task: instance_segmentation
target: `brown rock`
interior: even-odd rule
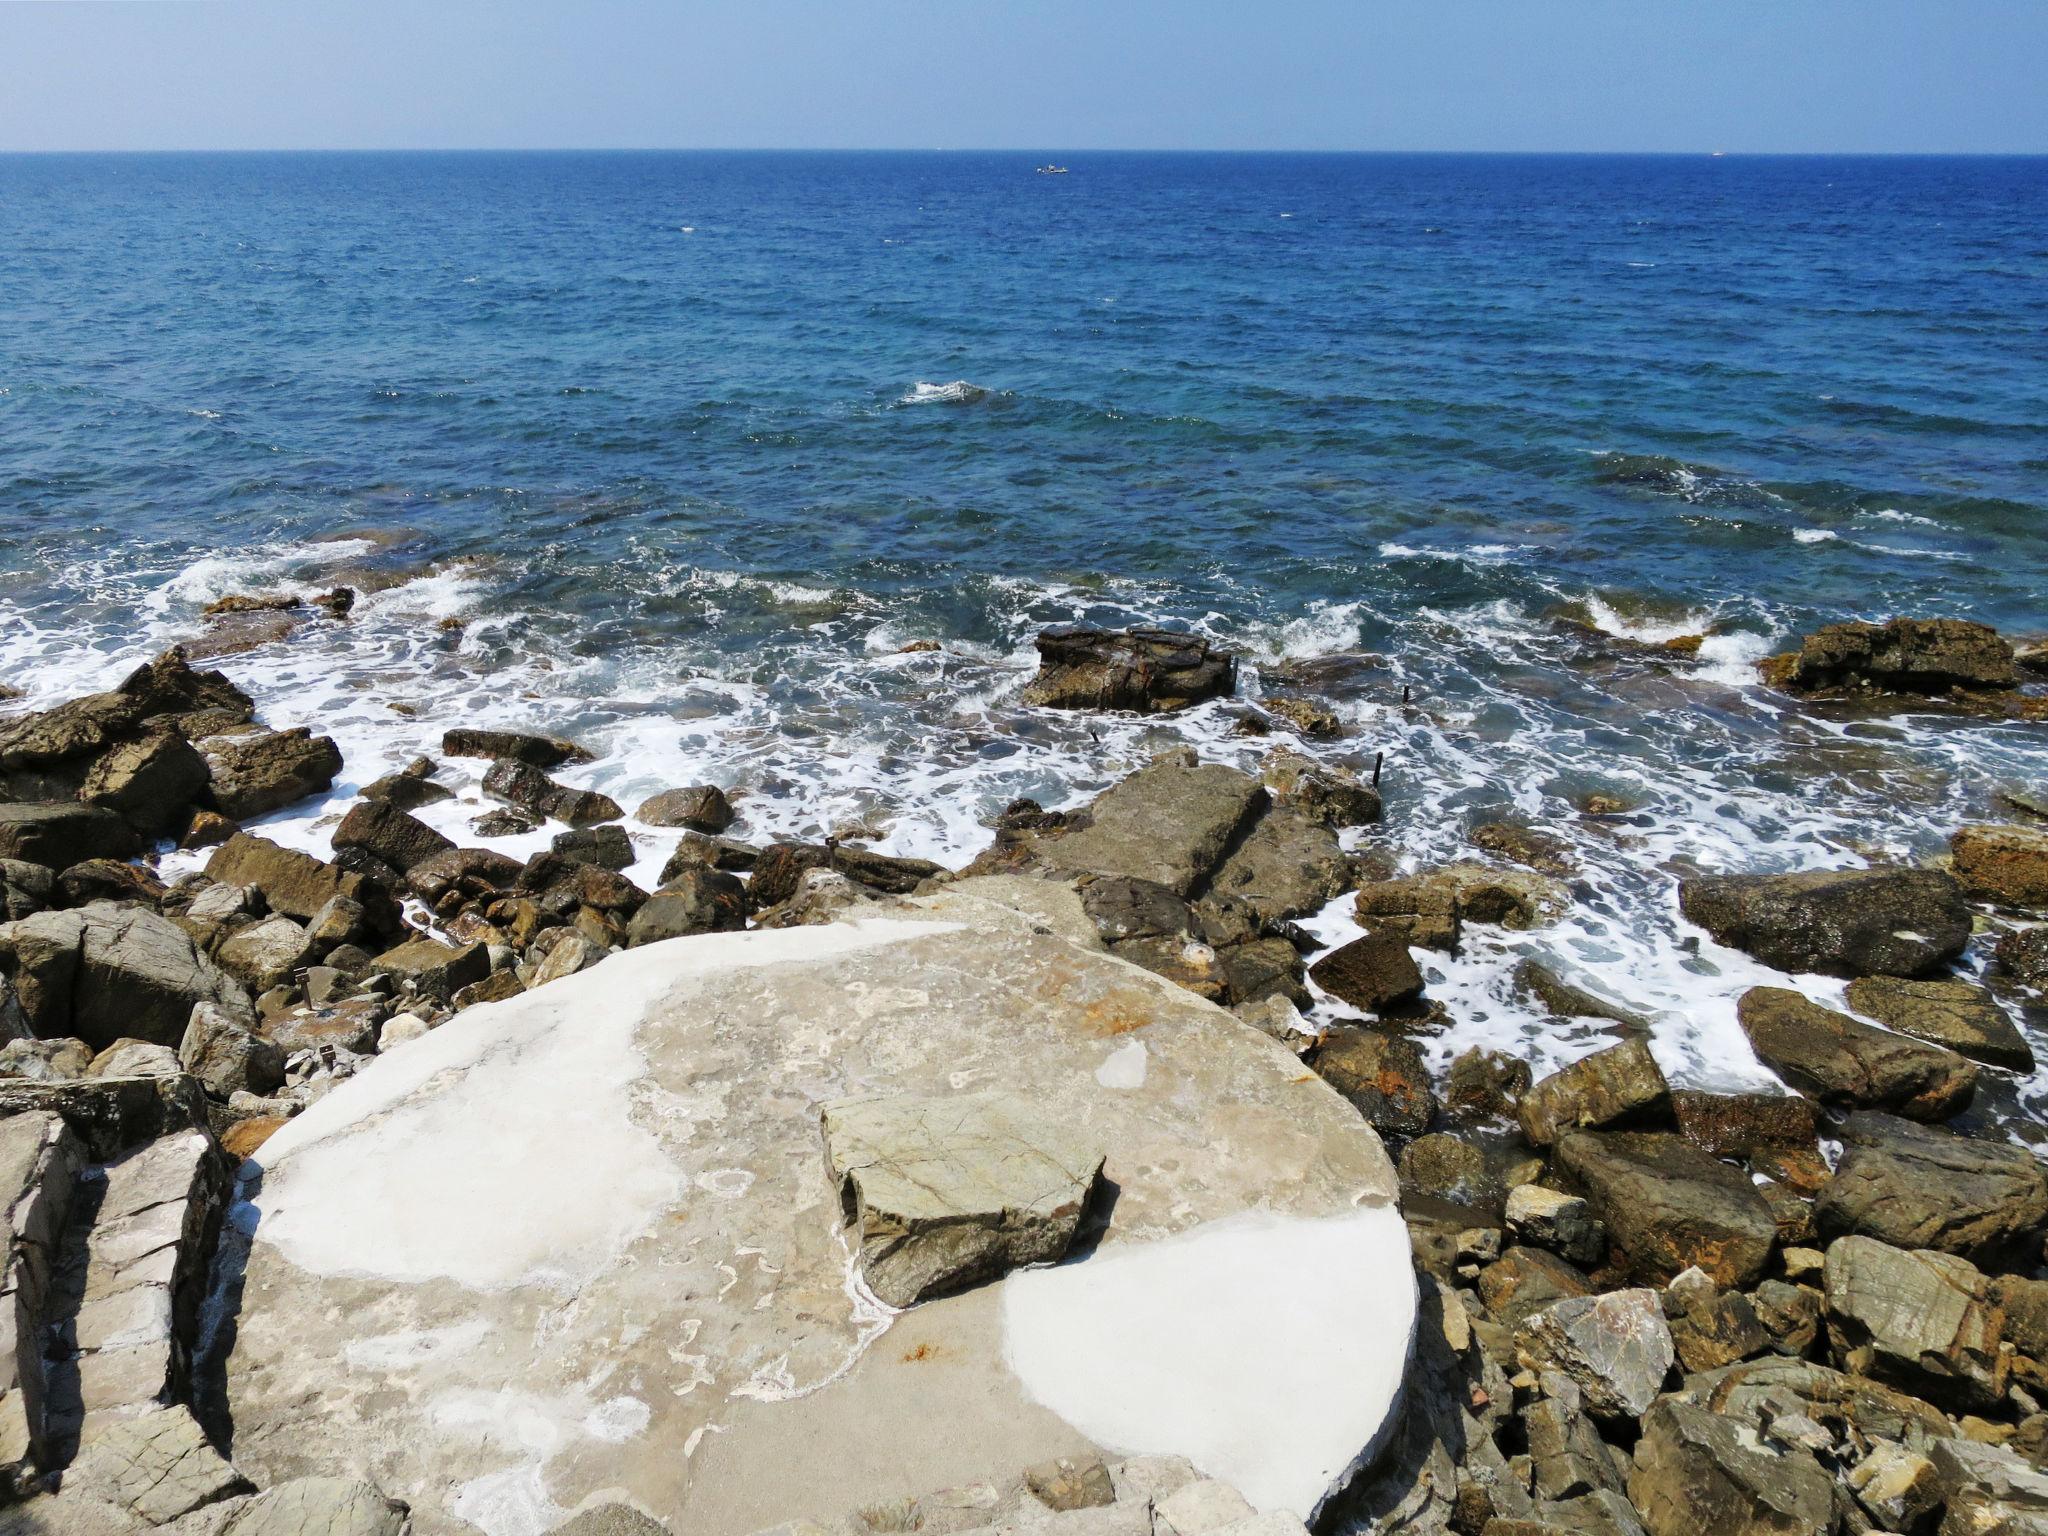
[[[1368,934],[1325,955],[1309,969],[1310,978],[1327,993],[1354,1007],[1374,1013],[1420,995],[1425,980],[1401,938],[1384,934]]]
[[[643,802],[635,813],[637,819],[649,825],[663,827],[682,827],[710,834],[722,833],[735,820],[735,813],[724,792],[716,786],[703,785],[664,791]]]
[[[1794,1095],[1753,1093],[1721,1094],[1690,1090],[1673,1091],[1671,1103],[1679,1131],[1686,1139],[1716,1158],[1749,1158],[1759,1153],[1816,1150],[1818,1138],[1817,1115],[1813,1101]]]
[[[2008,906],[2029,909],[2048,907],[2048,831],[2019,826],[1977,825],[1961,827],[1951,839],[1952,867],[1956,878],[1969,895]]]
[[[1553,1254],[1529,1247],[1509,1247],[1497,1262],[1483,1270],[1478,1281],[1479,1294],[1490,1316],[1502,1326],[1514,1327],[1556,1301],[1570,1297],[1589,1296],[1595,1292],[1592,1283],[1582,1271]]]
[[[1580,1131],[1564,1136],[1556,1148],[1556,1169],[1586,1196],[1608,1229],[1612,1254],[1626,1272],[1645,1283],[1663,1284],[1689,1267],[1699,1266],[1718,1287],[1737,1290],[1758,1279],[1776,1243],[1777,1229],[1772,1213],[1746,1175],[1671,1134]]]
[[[1115,632],[1076,625],[1045,630],[1036,639],[1041,669],[1022,695],[1025,704],[1066,709],[1115,710],[1155,713],[1173,711],[1235,691],[1236,659],[1198,636],[1152,629]]]
[[[404,874],[436,855],[455,848],[451,840],[387,801],[360,801],[352,807],[332,835],[332,843],[337,852],[358,848]]]
[[[1814,1202],[1817,1230],[1830,1238],[1853,1232],[1903,1248],[1937,1250],[1995,1266],[2004,1258],[2036,1247],[2041,1230],[2048,1225],[2048,1179],[2038,1158],[2022,1147],[1970,1138],[1878,1113],[1850,1115],[1839,1132],[1845,1148],[1833,1179]]]
[[[1987,625],[1962,620],[1896,618],[1882,625],[1856,622],[1827,625],[1804,639],[1784,684],[1794,691],[1808,692],[1846,688],[1864,688],[1903,693],[1942,694],[1952,689],[2005,689],[2018,684],[2012,646]]]
[[[1860,1022],[1787,989],[1759,987],[1746,992],[1738,1003],[1738,1020],[1759,1058],[1793,1085],[1829,1104],[1888,1109],[1925,1122],[1947,1120],[1967,1106],[1975,1092],[1977,1069],[1954,1052]]]
[[[527,733],[470,727],[456,727],[444,732],[442,748],[444,755],[496,759],[511,759],[542,769],[591,761],[592,753],[574,743],[563,739]]]
[[[328,789],[343,766],[342,754],[331,737],[312,735],[307,727],[275,732],[213,736],[201,745],[217,809],[236,821],[251,819]]]
[[[1414,1136],[1427,1130],[1437,1109],[1426,1064],[1414,1042],[1403,1037],[1341,1025],[1328,1031],[1309,1062],[1313,1069],[1350,1102],[1381,1134]]]
[[[1645,1040],[1636,1039],[1593,1053],[1539,1081],[1521,1097],[1517,1112],[1525,1134],[1533,1145],[1548,1147],[1570,1130],[1652,1122],[1669,1112],[1669,1087]]]
[[[2036,1060],[2026,1040],[1988,991],[1972,983],[1956,979],[1918,981],[1880,977],[1856,979],[1847,989],[1850,1007],[1902,1034],[1946,1047],[1972,1060],[2024,1074],[2033,1072]]]

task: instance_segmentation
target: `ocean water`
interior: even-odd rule
[[[0,677],[38,706],[107,681],[172,640],[213,641],[199,607],[227,593],[356,585],[367,594],[346,625],[314,619],[219,661],[274,721],[334,733],[348,758],[333,799],[282,812],[263,830],[317,851],[353,788],[436,746],[449,723],[497,723],[571,733],[602,756],[563,776],[621,799],[708,779],[743,793],[740,835],[759,838],[863,827],[878,848],[961,863],[988,842],[987,817],[1015,795],[1074,804],[1172,743],[1249,765],[1271,744],[1237,735],[1223,704],[1156,721],[1061,716],[1018,706],[1037,628],[1068,620],[1189,626],[1244,652],[1247,696],[1283,688],[1327,701],[1351,734],[1307,749],[1366,770],[1383,753],[1388,822],[1366,836],[1415,865],[1460,856],[1473,823],[1522,818],[1570,839],[1580,865],[1573,916],[1536,934],[1481,929],[1426,967],[1455,1020],[1431,1051],[1504,1043],[1546,1068],[1606,1041],[1529,1011],[1507,979],[1524,953],[1658,1017],[1656,1051],[1687,1082],[1768,1084],[1733,1024],[1733,997],[1770,973],[1702,938],[1675,910],[1681,869],[1784,869],[1928,855],[2007,784],[2048,784],[2048,728],[1909,717],[1863,723],[1814,717],[1757,686],[1751,663],[1821,621],[1908,613],[1974,616],[2021,636],[2048,630],[2048,160],[1068,155],[1069,176],[1035,176],[1033,155],[565,154],[0,157]],[[427,814],[469,842],[480,764],[447,764],[463,798]],[[649,879],[676,836],[637,828]],[[1582,817],[1587,791],[1622,796],[1624,817]],[[1645,643],[1706,632],[1696,661]],[[1315,926],[1349,932],[1341,902]],[[2015,1090],[2039,1108],[2048,1076]]]

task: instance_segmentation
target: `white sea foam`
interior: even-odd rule
[[[900,404],[909,405],[943,403],[960,404],[977,402],[985,398],[989,392],[983,387],[962,379],[946,383],[936,384],[920,380],[899,400]]]
[[[1841,536],[1836,531],[1812,528],[1798,528],[1793,530],[1793,539],[1802,544],[1816,544],[1838,540]]]

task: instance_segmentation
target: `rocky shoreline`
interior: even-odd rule
[[[842,841],[756,844],[719,786],[678,786],[634,809],[556,778],[583,750],[546,734],[452,727],[439,755],[487,760],[477,839],[561,828],[527,860],[451,840],[413,813],[452,794],[429,756],[365,786],[318,859],[240,826],[330,788],[344,765],[332,739],[260,725],[247,694],[173,650],[105,693],[0,720],[0,1129],[10,1148],[12,1362],[0,1435],[16,1507],[0,1530],[462,1530],[364,1462],[242,1452],[235,1327],[255,1303],[226,1272],[270,1142],[299,1147],[293,1122],[447,1028],[590,990],[653,945],[949,917],[998,935],[1026,909],[1042,935],[1141,970],[1251,1026],[1306,1085],[1354,1110],[1361,1146],[1390,1148],[1421,1301],[1401,1411],[1314,1507],[1255,1508],[1208,1466],[1071,1455],[970,1496],[903,1485],[901,1509],[846,1513],[850,1536],[1062,1524],[1194,1536],[1344,1525],[1468,1536],[2048,1532],[2048,1170],[1967,1113],[1988,1082],[2035,1068],[2021,1014],[2048,988],[2048,838],[2038,821],[1959,826],[1943,867],[1683,876],[1678,908],[1708,939],[1783,973],[1846,980],[1846,1012],[1786,986],[1753,986],[1740,999],[1740,1030],[1790,1093],[1708,1093],[1668,1082],[1639,1011],[1528,960],[1517,981],[1556,1020],[1594,1021],[1617,1041],[1539,1079],[1524,1060],[1475,1048],[1433,1074],[1422,1046],[1446,1021],[1416,954],[1454,952],[1468,927],[1543,928],[1575,901],[1569,852],[1541,827],[1497,821],[1471,830],[1474,859],[1405,872],[1370,839],[1384,807],[1374,782],[1281,746],[1253,773],[1170,750],[1075,810],[1017,801],[995,818],[991,845],[960,871]],[[811,1110],[866,1284],[883,1304],[926,1310],[1119,1226],[1146,1195],[1123,1155],[1033,1111],[1033,1094],[952,1102],[948,1133],[893,1078],[884,1106]],[[2041,720],[2043,655],[1962,620],[1830,625],[1760,673],[1805,709]],[[1236,692],[1235,658],[1184,633],[1061,629],[1043,634],[1031,706],[1163,714]],[[1330,719],[1311,696],[1270,696],[1242,724],[1318,738]],[[959,1138],[1020,1148],[1059,1177],[1014,1187]],[[1301,923],[1344,898],[1362,936],[1324,947]],[[558,1529],[636,1531],[647,1516],[599,1500]],[[675,844],[653,892],[625,877],[652,828]],[[1158,1040],[1158,1004],[1128,1002],[1101,1039]],[[204,856],[204,872],[160,879],[152,849]],[[915,1200],[892,1176],[916,1145]],[[259,1444],[288,1432],[268,1401]],[[1958,965],[1987,952],[1986,986]]]

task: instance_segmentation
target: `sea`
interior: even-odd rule
[[[278,812],[256,830],[318,852],[357,787],[437,747],[448,725],[495,724],[571,735],[598,757],[560,776],[633,804],[663,787],[711,781],[735,792],[746,839],[852,837],[884,851],[964,864],[1013,798],[1073,807],[1168,746],[1250,767],[1281,744],[1381,777],[1387,819],[1352,838],[1418,868],[1467,856],[1474,825],[1516,820],[1569,841],[1572,913],[1533,932],[1472,927],[1458,956],[1422,953],[1448,1022],[1425,1042],[1439,1064],[1473,1044],[1516,1051],[1542,1071],[1610,1042],[1593,1022],[1550,1019],[1514,988],[1524,956],[1655,1019],[1654,1050],[1676,1079],[1703,1087],[1771,1087],[1734,1023],[1734,997],[1765,980],[1838,1002],[1840,982],[1768,972],[1680,919],[1678,875],[1928,858],[2008,787],[2048,788],[2048,725],[1816,714],[1761,686],[1753,664],[1824,621],[1905,614],[1974,617],[2023,639],[2048,628],[2048,159],[1071,153],[290,154],[0,157],[0,678],[32,709],[101,685],[177,641],[245,686],[268,721],[334,735],[347,760],[332,796]],[[1158,718],[1070,715],[1021,705],[1040,628],[1071,622],[1189,628],[1242,654],[1242,699]],[[201,607],[228,594],[321,591],[345,583],[363,594],[348,621],[209,623]],[[1312,697],[1344,724],[1334,741],[1243,734],[1247,700]],[[455,798],[423,814],[472,845],[482,763],[443,761]],[[1980,1116],[2044,1107],[2047,1074],[1982,1094]],[[645,882],[678,836],[634,825]],[[1341,900],[1307,925],[1327,940],[1355,932]],[[546,832],[488,844],[524,855]]]

